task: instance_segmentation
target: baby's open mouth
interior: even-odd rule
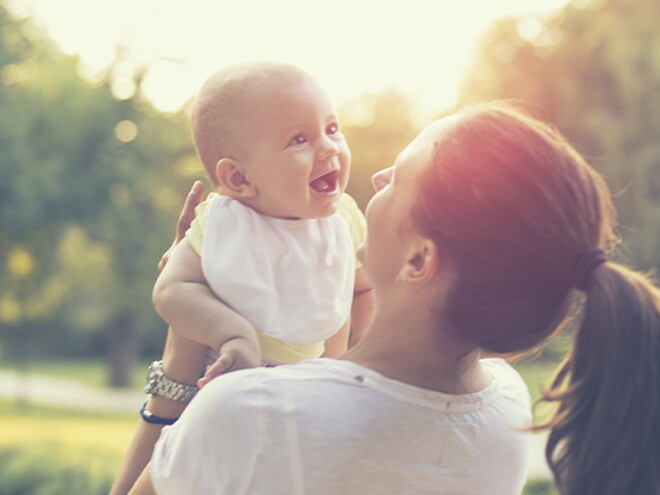
[[[310,183],[310,187],[317,193],[328,194],[334,193],[338,187],[338,175],[337,171],[333,171],[322,176],[316,179]]]

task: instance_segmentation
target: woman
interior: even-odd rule
[[[528,439],[523,431],[530,423],[528,392],[519,376],[501,359],[480,359],[485,354],[514,354],[537,347],[560,327],[579,289],[587,294],[584,313],[574,348],[547,396],[561,405],[551,425],[548,460],[564,495],[658,493],[660,401],[659,397],[660,325],[658,290],[641,276],[607,259],[604,251],[614,246],[611,203],[604,182],[552,128],[500,103],[468,108],[428,125],[398,157],[394,166],[373,176],[377,192],[367,207],[368,236],[359,254],[376,295],[376,313],[367,336],[339,360],[322,359],[274,369],[242,371],[222,376],[203,389],[178,422],[162,435],[151,463],[134,488],[139,493],[207,493],[403,493],[520,494],[525,477]]]

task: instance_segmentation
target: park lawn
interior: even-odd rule
[[[107,387],[108,381],[108,370],[105,361],[98,359],[82,359],[72,360],[58,359],[54,360],[50,359],[36,359],[27,364],[22,364],[20,369],[0,363],[0,370],[34,374],[73,380],[81,384],[101,388]],[[133,367],[131,371],[131,382],[130,387],[136,389],[143,387],[149,364],[152,360],[139,360]]]
[[[31,373],[72,380],[85,385],[101,388],[107,388],[107,372],[106,363],[100,360],[87,359],[89,360],[40,360],[30,364],[27,369]],[[540,357],[530,357],[514,362],[513,365],[521,375],[527,384],[533,402],[537,400],[548,386],[559,362],[558,358],[550,359],[546,356]],[[131,388],[137,390],[143,388],[147,368],[151,360],[141,360],[134,365],[131,375]],[[548,419],[553,407],[545,403],[540,403],[534,407],[535,420],[539,422]],[[16,370],[5,366],[0,365],[0,370]]]
[[[0,399],[0,459],[4,465],[0,470],[0,484],[15,486],[17,482],[26,488],[11,493],[35,493],[45,486],[52,488],[48,493],[75,493],[102,494],[107,493],[131,439],[138,419],[132,414],[102,413],[33,405],[27,406]],[[524,495],[553,495],[557,494],[550,481],[530,480],[524,491]],[[57,488],[52,485],[55,481],[63,486]],[[79,488],[71,492],[72,483]]]
[[[529,389],[533,407],[534,419],[537,423],[543,422],[549,419],[553,410],[555,409],[555,405],[544,402],[538,402],[543,392],[548,388],[555,371],[556,363],[540,360],[527,360],[517,363],[513,363],[513,365],[521,375]]]
[[[25,451],[35,455],[49,456],[58,462],[74,465],[101,472],[106,476],[114,476],[124,455],[133,434],[137,421],[136,414],[113,414],[71,410],[43,406],[23,405],[3,400],[0,403],[0,451]]]
[[[85,385],[101,388],[107,388],[107,372],[106,363],[101,360],[87,359],[89,360],[40,360],[30,364],[27,369],[31,373],[72,380]],[[546,357],[529,357],[517,361],[513,364],[525,381],[530,391],[531,397],[533,402],[537,400],[548,386],[558,363],[558,359],[553,360]],[[132,369],[131,388],[137,390],[143,388],[147,368],[151,360],[140,360]],[[539,422],[549,418],[552,407],[542,402],[534,407],[535,420]],[[11,368],[0,365],[0,370],[10,370]]]
[[[84,494],[89,495],[107,495],[131,440],[138,420],[135,414],[102,413],[43,406],[21,404],[14,401],[0,400],[0,493],[15,495],[41,494],[60,495]]]
[[[0,370],[26,372],[73,380],[86,385],[103,388],[107,387],[107,366],[105,362],[99,359],[71,360],[58,359],[60,360],[42,360],[36,361],[18,370],[0,362]],[[529,387],[533,401],[540,395],[540,391],[549,384],[557,362],[543,358],[526,358],[513,363],[514,367],[520,372]],[[131,375],[131,388],[139,389],[143,386],[148,367],[152,360],[141,360],[134,365]]]

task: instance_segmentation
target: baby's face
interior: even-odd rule
[[[283,218],[318,218],[332,215],[336,210],[339,199],[347,184],[350,166],[350,152],[344,137],[339,128],[338,119],[326,94],[311,80],[301,83],[265,92],[250,101],[245,110],[246,124],[243,133],[244,156],[240,160],[243,164],[247,179],[257,190],[256,196],[248,201],[251,206],[266,215]]]

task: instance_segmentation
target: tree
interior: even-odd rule
[[[4,346],[11,346],[12,337],[23,339],[28,335],[50,353],[63,349],[75,349],[84,335],[109,349],[112,385],[126,385],[130,360],[136,356],[140,329],[151,329],[163,343],[165,333],[151,306],[150,295],[158,259],[169,242],[180,201],[189,182],[182,173],[194,155],[185,114],[164,115],[154,109],[140,93],[141,72],[136,70],[134,96],[120,101],[112,93],[114,66],[98,82],[90,82],[79,75],[77,57],[64,56],[26,20],[18,20],[0,3],[0,62],[4,83],[0,95],[0,146],[0,194],[2,198],[0,245],[0,258],[7,261],[0,267],[3,284],[0,288],[0,321],[5,329]]]
[[[660,33],[657,28],[657,20],[660,16],[660,3],[646,0],[582,0],[571,3],[552,16],[502,20],[494,25],[483,37],[472,68],[468,73],[462,89],[461,103],[492,98],[512,98],[526,101],[534,113],[555,123],[561,130],[605,177],[614,193],[622,231],[631,260],[641,268],[660,268],[660,142],[657,138],[660,133]]]
[[[393,164],[397,155],[412,139],[419,132],[412,120],[413,107],[411,102],[406,96],[394,89],[390,89],[381,93],[363,96],[344,105],[339,111],[343,123],[342,128],[352,153],[352,161],[351,176],[347,190],[363,210],[374,191],[371,182],[371,177],[375,172]]]

